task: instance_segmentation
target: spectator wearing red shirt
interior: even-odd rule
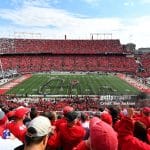
[[[65,116],[68,112],[74,111],[74,108],[70,106],[65,106],[63,109],[63,114],[64,116],[62,118],[55,121],[56,131],[59,131],[60,126],[62,123],[66,123],[67,122]]]
[[[142,111],[142,116],[139,120],[146,125],[147,129],[150,128],[150,107],[144,107]]]
[[[65,116],[67,120],[67,122],[60,125],[60,129],[58,133],[58,137],[60,142],[60,147],[64,148],[62,149],[65,150],[71,150],[82,141],[85,135],[85,129],[81,126],[75,123],[77,123],[77,116],[78,116],[77,112],[73,111],[72,112],[68,112]]]
[[[118,146],[117,134],[116,133],[110,125],[101,120],[97,117],[95,117],[91,119],[90,124],[90,138],[88,140],[80,142],[73,150],[102,150],[100,149],[107,150],[117,150]]]
[[[29,109],[21,106],[20,108],[19,106],[16,110],[14,115],[15,119],[11,121],[7,124],[7,128],[12,132],[10,133],[14,133],[12,134],[20,140],[20,141],[24,142],[24,137],[27,130],[26,126],[24,125],[23,120],[24,120],[26,116],[29,111]]]
[[[148,135],[148,131],[144,123],[140,122],[141,121],[136,121],[134,124],[134,131],[133,132],[135,137],[136,137],[144,142],[147,142],[145,143],[150,144],[150,142],[148,138],[149,138]]]
[[[59,139],[57,137],[58,135],[56,131],[55,125],[56,113],[54,112],[44,112],[40,114],[48,118],[51,123],[52,127],[51,135],[50,135],[47,143],[47,147],[46,150],[57,150],[58,142],[60,141],[56,141]]]
[[[127,116],[122,117],[122,119],[120,121],[118,129],[118,137],[119,145],[118,150],[150,150],[150,145],[149,145],[144,142],[133,136],[134,123],[132,119],[133,114],[133,110],[132,109],[128,109],[127,114]]]

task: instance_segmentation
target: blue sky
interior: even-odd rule
[[[100,33],[99,36],[95,36],[94,38],[104,38],[101,33],[112,33],[112,38],[119,39],[123,45],[130,42],[137,44],[137,48],[142,47],[150,47],[150,9],[150,0],[0,0],[0,37],[12,37],[19,38],[17,37],[32,38],[64,38],[65,33],[68,38],[85,39],[89,39],[91,33]],[[110,36],[106,37],[110,39]]]

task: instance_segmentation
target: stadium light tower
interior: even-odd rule
[[[94,38],[98,40],[99,39],[112,39],[112,33],[91,33],[90,36],[91,39],[94,40]]]
[[[41,33],[25,32],[14,32],[14,37],[17,38],[41,38]]]

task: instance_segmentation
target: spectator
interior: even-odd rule
[[[120,122],[119,121],[118,134],[119,146],[118,150],[134,150],[132,149],[139,150],[150,150],[150,145],[149,145],[135,137],[133,135],[134,124],[132,118],[133,114],[133,110],[132,109],[128,109],[127,111],[127,115],[123,117],[122,118]]]
[[[67,122],[60,125],[60,129],[58,134],[59,134],[60,147],[64,149],[62,150],[72,150],[72,148],[76,146],[76,145],[82,141],[85,135],[85,129],[81,126],[77,124],[78,120],[77,121],[78,114],[74,111],[70,112],[68,112],[65,116],[67,120]]]
[[[63,116],[60,120],[59,118],[55,123],[56,129],[58,131],[61,124],[62,123],[66,123],[67,122],[66,119],[65,115],[69,112],[71,112],[75,109],[74,108],[70,106],[66,106],[63,108],[63,112],[64,118]]]
[[[3,111],[0,111],[0,149],[2,150],[6,149],[7,150],[11,150],[17,146],[21,145],[23,143],[20,141],[16,138],[14,136],[7,128],[6,123],[7,125],[8,121],[7,117]]]
[[[141,123],[143,122],[137,121],[134,123],[134,131],[133,132],[135,137],[136,137],[142,141],[148,143],[146,144],[150,144],[148,137],[148,134],[145,124]]]
[[[82,112],[81,115],[80,119],[81,123],[84,128],[89,128],[89,115],[86,113]]]
[[[86,113],[82,112],[80,117],[81,125],[86,131],[86,133],[84,139],[85,140],[87,140],[89,137],[89,115]]]
[[[150,108],[148,107],[144,107],[142,111],[142,118],[141,116],[140,121],[144,123],[146,125],[147,129],[150,128]]]
[[[112,117],[108,112],[104,112],[102,113],[101,114],[101,120],[102,120],[112,126]]]
[[[29,123],[29,124],[26,135],[25,136],[25,143],[24,150],[34,150],[38,149],[41,150],[45,150],[47,143],[49,134],[51,131],[51,124],[48,118],[43,116],[39,116],[35,118]]]
[[[97,117],[95,117],[91,119],[90,124],[90,138],[88,140],[80,142],[80,144],[73,148],[75,149],[72,150],[101,150],[99,149],[108,150],[117,150],[118,146],[117,134],[116,133],[111,126],[101,120]]]
[[[24,142],[24,137],[27,129],[23,122],[23,121],[26,117],[26,116],[29,111],[29,109],[25,107],[20,106],[20,107],[17,108],[14,115],[15,119],[11,121],[7,124],[7,128],[11,131],[13,135],[23,142]]]
[[[56,112],[44,112],[42,113],[41,114],[41,115],[47,117],[50,121],[53,126],[55,125],[56,117]]]
[[[46,148],[47,143],[48,139],[50,133],[52,128],[51,129],[51,124],[48,118],[43,116],[39,116],[35,118],[29,123],[27,131],[25,135],[25,144],[23,144],[23,145],[16,148],[15,150],[45,150]]]
[[[36,108],[34,107],[32,107],[30,112],[30,116],[31,120],[38,116],[38,112]]]

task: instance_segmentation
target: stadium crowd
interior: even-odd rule
[[[128,58],[124,56],[107,56],[103,55],[89,56],[82,56],[71,55],[73,56],[63,55],[51,56],[50,54],[44,55],[46,54],[34,55],[29,55],[25,54],[27,55],[19,55],[7,56],[7,55],[0,57],[1,61],[3,65],[3,69],[7,71],[7,70],[12,69],[17,69],[18,73],[40,72],[53,70],[56,71],[95,71],[114,72],[123,72],[136,73],[136,71],[138,67],[134,60],[134,58]]]
[[[150,66],[149,68],[150,64],[150,53],[145,53],[147,54],[143,54],[141,57],[141,62],[142,66],[144,69],[142,73],[142,76],[146,77],[150,76]]]
[[[1,100],[0,104],[0,149],[3,149],[5,143],[8,139],[9,144],[5,146],[5,150],[9,149],[6,148],[12,143],[16,143],[10,149],[21,150],[33,150],[31,149],[41,150],[102,150],[100,149],[107,150],[150,150],[150,107],[137,108],[121,107],[123,108],[107,107],[102,107],[98,106],[92,102],[88,102],[85,108],[77,108],[74,102],[71,107],[71,99],[69,103],[63,101],[59,103],[59,107],[56,108],[60,111],[55,111],[51,106],[50,102],[45,103],[41,100],[38,104],[41,107],[38,107],[35,104],[26,106],[24,102],[17,103],[9,101]],[[90,111],[78,111],[81,110],[85,110],[88,106]],[[43,110],[41,108],[42,105],[45,105]],[[90,107],[92,105],[95,107]]]
[[[120,43],[120,40],[113,39],[103,40],[67,40],[69,39],[62,40],[26,39],[0,39],[0,50],[1,54],[0,57],[2,66],[4,71],[13,70],[17,70],[18,73],[40,72],[47,71],[93,71],[116,72],[122,72],[127,73],[134,74],[141,77],[150,77],[150,71],[149,67],[150,61],[149,56],[150,58],[150,53],[146,53],[141,55],[135,56],[133,52]],[[138,57],[138,64],[137,62],[136,57]]]
[[[0,45],[1,53],[25,53],[43,53],[62,54],[89,54],[110,52],[111,53],[122,53],[127,51],[123,48],[123,47],[120,42],[120,40],[109,39],[105,40],[62,40],[54,40],[34,39],[0,39]]]
[[[73,106],[76,111],[87,111],[89,110],[94,111],[98,111],[100,104],[98,100],[98,96],[97,98],[91,98],[87,96],[86,96],[82,98],[77,97],[69,98],[34,98],[18,98],[13,96],[13,98],[12,98],[8,96],[1,96],[0,98],[0,102],[3,107],[4,107],[8,110],[9,109],[16,108],[20,106],[28,106],[30,108],[34,107],[39,111],[62,111],[62,108],[66,106],[67,105]]]

